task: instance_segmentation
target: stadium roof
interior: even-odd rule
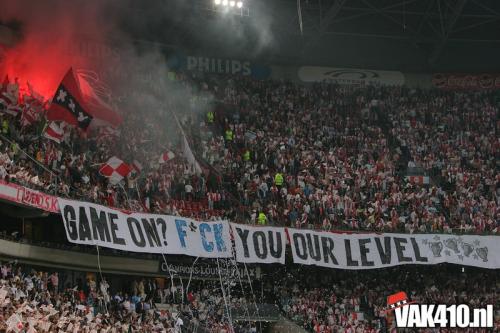
[[[416,71],[440,70],[449,71],[499,71],[500,45],[500,1],[490,0],[286,0],[245,0],[245,6],[249,8],[249,16],[223,15],[213,11],[212,0],[158,0],[143,2],[130,1],[129,6],[135,13],[127,22],[128,29],[137,38],[173,45],[180,45],[188,50],[215,56],[258,58],[277,63],[290,63],[397,69]],[[147,28],[142,24],[147,16]],[[136,11],[142,12],[139,16]]]

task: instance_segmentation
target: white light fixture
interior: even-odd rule
[[[236,1],[233,0],[229,1],[229,5],[232,7],[234,7],[236,3],[234,2]]]
[[[243,6],[243,2],[242,1],[238,1],[236,5],[237,5],[238,8],[242,8]]]
[[[227,6],[228,4],[228,0],[222,0],[222,4],[223,6]]]
[[[221,4],[221,0],[214,0],[214,4],[216,5],[220,5]]]

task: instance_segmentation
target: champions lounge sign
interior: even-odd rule
[[[369,269],[411,264],[429,265],[448,263],[494,269],[500,268],[500,243],[497,236],[417,234],[368,233],[364,234],[321,232],[301,229],[251,226],[231,223],[225,221],[201,222],[174,216],[136,213],[127,214],[118,210],[94,204],[57,198],[69,242],[80,244],[94,245],[127,251],[170,254],[181,254],[204,258],[229,258],[235,256],[237,261],[243,263],[285,263],[286,246],[290,245],[294,263],[342,269]]]
[[[260,279],[261,275],[260,268],[257,266],[243,266],[238,265],[237,267],[234,265],[226,266],[221,263],[219,266],[215,263],[198,263],[194,265],[190,265],[187,263],[168,263],[168,267],[166,262],[160,260],[159,271],[163,273],[168,273],[175,274],[187,278],[192,277],[196,279],[218,279],[222,276],[224,279],[229,278],[240,278],[242,282],[246,283],[248,280],[248,275],[252,279]]]

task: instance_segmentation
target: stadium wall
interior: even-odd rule
[[[98,260],[96,255],[70,251],[67,251],[21,243],[0,239],[0,258],[8,260],[13,260],[15,259],[24,264],[35,265],[81,271],[98,271]],[[128,274],[146,276],[158,276],[158,260],[152,260],[135,259],[122,256],[116,257],[101,255],[99,258],[102,272],[114,274]]]
[[[154,45],[160,48],[166,59],[168,67],[174,70],[183,70],[201,74],[221,74],[233,76],[247,76],[257,79],[268,79],[268,78],[289,80],[295,82],[313,82],[305,79],[299,74],[304,72],[304,68],[321,68],[328,72],[341,70],[345,72],[362,74],[383,74],[381,81],[384,81],[388,74],[393,78],[398,77],[396,81],[391,79],[381,84],[402,84],[414,88],[429,88],[433,86],[433,73],[403,72],[393,70],[389,71],[381,67],[375,69],[369,68],[340,67],[341,62],[332,61],[332,65],[324,67],[312,67],[307,64],[301,65],[285,65],[275,64],[271,65],[263,61],[222,57],[214,55],[187,52],[168,46]],[[120,51],[115,42],[103,43],[86,37],[67,46],[65,53],[73,57],[77,63],[89,63],[81,59],[87,59],[99,68],[99,71],[105,79],[115,78],[117,75],[122,76],[124,71],[118,69],[120,65],[113,69],[108,66],[98,66],[110,60],[118,64],[122,62]],[[15,34],[4,26],[0,26],[0,44],[7,48],[15,43]],[[143,49],[152,45],[141,45]],[[90,70],[97,70],[97,68],[84,68]],[[321,81],[325,78],[320,77],[317,81]],[[142,73],[147,77],[148,73]]]
[[[270,328],[270,332],[275,333],[307,333],[307,331],[289,320],[283,317],[280,320],[272,324]]]

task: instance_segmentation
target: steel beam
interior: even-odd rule
[[[458,0],[453,8],[453,10],[450,16],[446,22],[444,32],[439,41],[434,48],[429,58],[429,64],[435,64],[439,58],[453,29],[465,6],[467,0]]]
[[[302,54],[310,46],[318,42],[321,37],[328,27],[333,21],[340,11],[347,0],[336,0],[327,11],[324,17],[320,19],[320,22],[318,32],[311,38],[306,41],[302,48]]]

